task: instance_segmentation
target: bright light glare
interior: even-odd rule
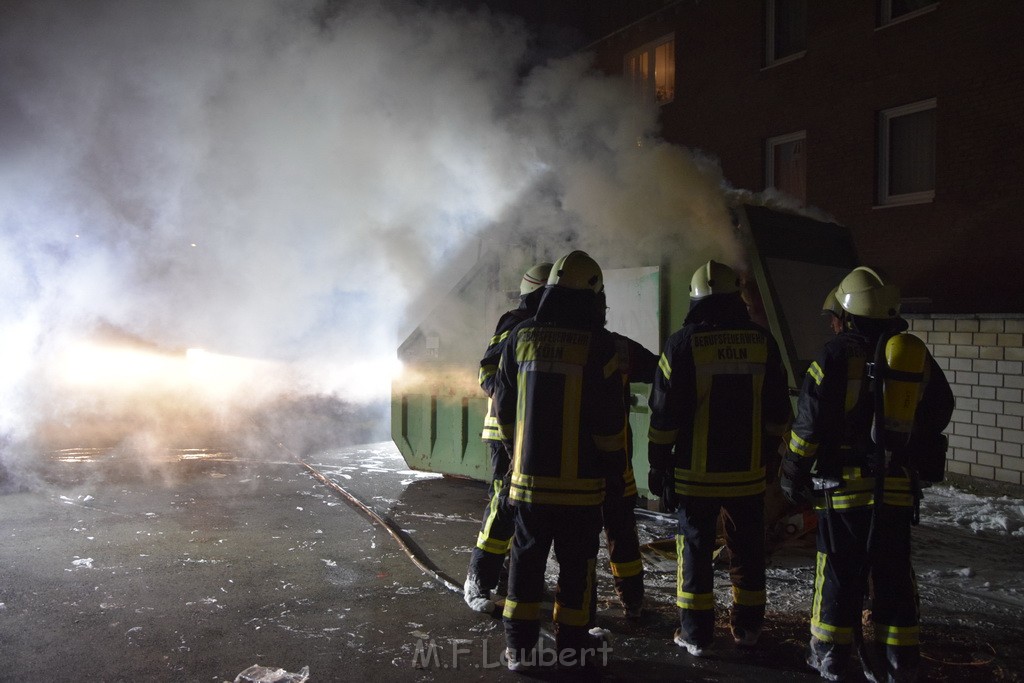
[[[68,348],[56,365],[58,378],[68,389],[87,390],[101,395],[122,394],[154,394],[164,392],[183,393],[193,397],[220,400],[245,392],[261,378],[265,378],[272,364],[260,361],[211,353],[198,348],[188,349],[185,354],[164,352],[121,346],[82,342]]]
[[[252,390],[257,385],[263,388],[270,388],[270,378],[278,376],[280,369],[270,362],[213,353],[202,349],[193,348],[186,351],[188,377],[195,386],[202,387],[205,392],[218,398],[226,398],[234,394]]]
[[[355,363],[322,365],[306,369],[311,377],[315,373],[317,382],[322,390],[339,395],[343,398],[354,401],[371,401],[389,398],[391,391],[391,382],[399,377],[404,369],[402,363],[394,356],[366,358]]]
[[[190,348],[183,352],[170,352],[132,346],[81,342],[68,347],[51,368],[52,374],[58,384],[69,392],[113,400],[146,402],[163,397],[176,397],[190,404],[198,402],[221,407],[257,404],[300,388],[335,394],[349,401],[368,401],[385,400],[390,396],[391,384],[409,373],[394,355],[383,355],[345,364],[313,360],[300,364],[288,364],[219,354],[199,348]]]
[[[72,388],[93,389],[104,387],[114,390],[127,390],[148,385],[165,387],[180,384],[184,359],[148,351],[122,346],[109,346],[86,342],[72,345],[60,359],[58,365],[60,377]]]

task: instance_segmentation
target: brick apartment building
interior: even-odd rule
[[[851,229],[861,262],[884,269],[902,288],[906,316],[948,374],[958,401],[950,431],[949,473],[972,481],[997,483],[1016,493],[1024,492],[1024,370],[1024,224],[1024,53],[1018,31],[1024,24],[1024,3],[1017,0],[693,0],[616,2],[597,0],[587,5],[586,31],[596,38],[589,48],[599,69],[631,80],[637,97],[653,98],[660,105],[663,138],[718,158],[726,179],[736,188],[757,191],[774,188],[801,205],[818,210]]]

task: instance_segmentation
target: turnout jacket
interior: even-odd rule
[[[673,469],[675,493],[682,496],[731,497],[755,495],[765,492],[765,453],[777,447],[778,441],[786,432],[791,414],[787,383],[778,346],[770,334],[754,322],[738,318],[689,322],[668,338],[655,377],[649,404],[651,409],[649,436],[652,467]],[[664,457],[668,462],[654,462]]]
[[[513,504],[600,505],[604,499],[605,479],[612,462],[620,461],[625,444],[623,387],[614,339],[602,326],[588,322],[591,301],[576,291],[547,287],[536,317],[513,328],[502,352],[495,384],[494,402],[503,440],[512,455],[512,471],[509,497]]]
[[[790,434],[788,460],[794,460],[806,473],[814,466],[816,476],[841,482],[841,486],[832,496],[832,504],[836,509],[866,506],[873,503],[874,478],[870,466],[874,445],[871,438],[871,429],[874,412],[874,401],[867,372],[867,363],[873,360],[878,335],[869,336],[847,329],[827,342],[817,359],[810,365],[804,378],[797,406],[797,414]],[[939,435],[947,425],[954,409],[954,397],[944,374],[929,353],[925,367],[921,398],[914,417],[914,433]],[[904,467],[908,464],[904,453],[893,453],[892,465],[885,483],[885,503],[909,506],[913,504],[912,484]]]

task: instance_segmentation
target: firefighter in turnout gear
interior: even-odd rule
[[[658,363],[658,357],[639,343],[621,334],[610,332],[615,342],[622,374],[624,397],[625,447],[621,464],[615,466],[608,478],[603,512],[604,528],[612,575],[616,592],[627,618],[636,619],[641,618],[644,598],[644,572],[636,524],[635,509],[638,494],[632,464],[632,432],[629,422],[630,404],[633,400],[630,390],[630,382],[652,384]]]
[[[677,554],[677,602],[681,622],[673,641],[693,655],[702,657],[712,645],[714,634],[713,556],[718,518],[723,511],[725,542],[729,555],[733,600],[730,620],[733,638],[742,648],[755,646],[763,623],[766,602],[764,506],[767,461],[780,446],[792,416],[786,378],[778,345],[766,330],[750,320],[736,273],[729,267],[711,260],[695,272],[690,286],[690,308],[682,328],[668,337],[650,397],[649,487],[669,511],[678,509]]]
[[[838,286],[830,290],[823,303],[822,308],[822,315],[827,317],[828,327],[833,334],[839,334],[843,328],[843,311],[836,297]]]
[[[929,459],[944,458],[946,444],[942,434],[954,409],[954,399],[945,376],[918,338],[902,333],[908,326],[898,315],[900,292],[869,267],[857,267],[839,285],[835,295],[842,309],[843,331],[827,343],[804,377],[780,483],[789,500],[813,500],[818,516],[817,555],[807,663],[828,681],[845,678],[854,646],[860,646],[861,661],[869,680],[914,681],[919,667],[919,603],[911,558],[911,531],[921,493],[916,470]],[[865,643],[861,635],[862,611],[869,584],[873,592],[871,608],[873,643]]]
[[[492,480],[488,503],[485,509],[482,523],[470,561],[464,588],[464,600],[473,610],[489,613],[496,609],[490,593],[498,587],[514,530],[513,511],[509,508],[507,498],[502,492],[506,485],[510,467],[510,456],[502,442],[494,409],[493,394],[498,365],[504,343],[512,329],[535,314],[552,266],[548,261],[533,266],[523,275],[520,285],[520,303],[518,307],[503,314],[500,318],[480,364],[479,384],[489,398],[482,437],[489,450]]]
[[[559,566],[553,617],[559,666],[572,669],[603,662],[594,660],[597,652],[604,654],[603,639],[588,630],[595,607],[595,567],[602,522],[601,512],[609,466],[622,463],[624,445],[623,388],[615,342],[604,328],[604,311],[597,294],[604,290],[600,266],[584,252],[573,251],[554,263],[536,316],[513,329],[503,350],[497,376],[494,400],[503,440],[513,456],[509,501],[515,508],[515,531],[512,543],[508,594],[503,612],[509,668],[516,671],[536,663],[547,559],[552,545]]]

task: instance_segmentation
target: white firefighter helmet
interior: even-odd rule
[[[711,260],[699,268],[692,276],[690,285],[689,294],[691,300],[699,300],[711,295],[735,293],[740,291],[740,284],[738,276],[730,267],[718,262]]]
[[[836,296],[838,288],[838,286],[831,289],[825,299],[822,305],[822,315],[830,314],[840,318],[844,312]]]
[[[520,285],[520,295],[525,296],[543,287],[546,283],[553,264],[549,262],[542,262],[531,267],[523,276]]]
[[[838,285],[835,296],[841,308],[852,315],[874,319],[887,319],[896,317],[899,313],[900,305],[900,292],[896,286],[889,284],[874,270],[868,267],[860,266],[851,271]]]
[[[598,264],[585,251],[575,250],[557,260],[552,267],[547,281],[548,285],[577,290],[591,290],[596,293],[602,292],[604,288],[602,271]]]

